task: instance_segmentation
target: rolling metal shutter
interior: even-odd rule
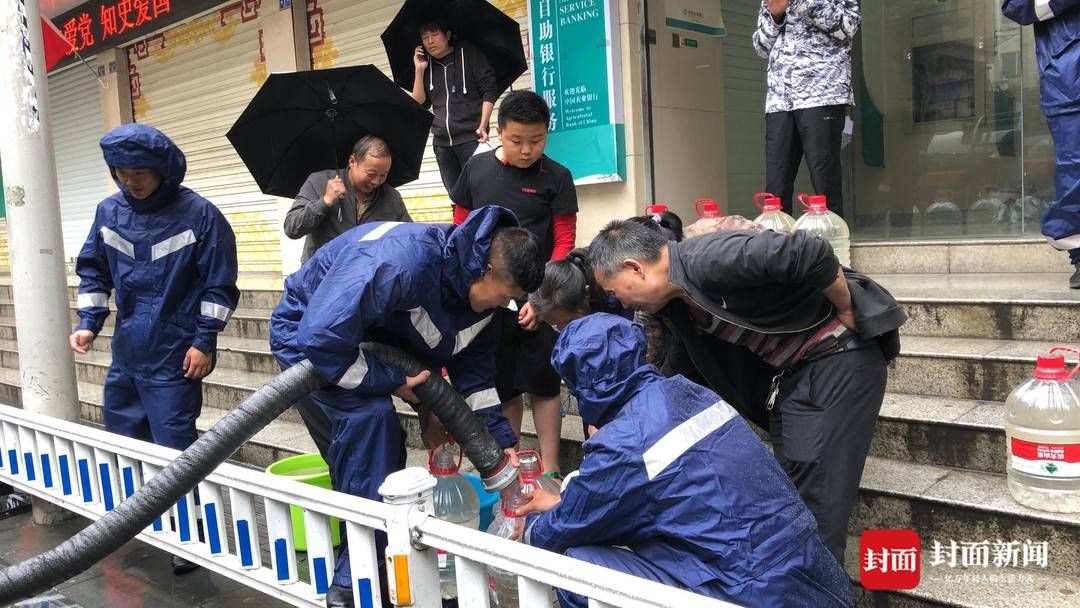
[[[262,48],[261,17],[264,11],[278,10],[278,3],[248,0],[230,4],[183,24],[139,41],[128,48],[133,106],[136,121],[154,126],[174,140],[187,157],[187,172],[184,184],[215,204],[228,218],[236,234],[240,271],[245,272],[281,272],[278,199],[261,193],[245,166],[224,135],[268,76]]]

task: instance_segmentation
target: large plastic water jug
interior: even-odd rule
[[[1008,487],[1011,495],[1021,504],[1040,510],[1068,513],[1080,513],[1080,381],[1076,377],[1080,363],[1068,371],[1062,353],[1080,353],[1078,349],[1067,347],[1054,347],[1048,355],[1038,357],[1033,377],[1016,388],[1007,398],[1005,419]]]
[[[658,215],[665,212],[669,211],[669,208],[666,204],[655,203],[645,206],[645,215]]]
[[[815,195],[799,194],[797,200],[804,206],[804,212],[795,223],[795,230],[802,230],[826,239],[832,246],[835,255],[843,266],[850,267],[850,236],[849,229],[845,221],[838,215],[828,209],[825,195]]]
[[[754,203],[762,212],[758,217],[754,219],[754,223],[777,232],[789,233],[795,229],[795,219],[783,211],[781,199],[770,193],[764,192],[754,194]]]
[[[436,481],[436,485],[433,491],[434,513],[439,519],[474,529],[479,529],[480,515],[480,505],[479,498],[471,483],[460,474],[463,451],[457,450],[457,459],[451,452],[451,444],[429,454],[429,468]],[[442,599],[451,599],[457,597],[454,557],[442,551],[437,551]]]
[[[995,186],[984,186],[979,198],[968,208],[966,215],[967,234],[978,235],[999,234],[1007,231],[1007,223],[1002,221],[1006,217],[1005,204],[1000,195],[1000,190]]]
[[[713,232],[721,228],[722,215],[719,209],[719,205],[714,199],[699,199],[695,201],[695,211],[700,218],[684,229],[684,237],[689,238]]]

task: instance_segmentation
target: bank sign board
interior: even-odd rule
[[[626,176],[619,36],[618,3],[610,0],[529,0],[529,25],[531,46],[533,89],[546,100],[551,111],[550,133],[546,154],[569,168],[577,184],[624,181]]]

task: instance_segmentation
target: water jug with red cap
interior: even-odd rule
[[[649,215],[649,216],[662,214],[663,213],[669,211],[669,207],[665,204],[659,203],[656,203],[645,206],[645,215]]]
[[[436,479],[436,485],[433,491],[434,513],[439,519],[474,529],[479,529],[480,515],[480,501],[475,489],[460,473],[463,451],[458,448],[456,459],[453,453],[455,444],[449,444],[429,453],[429,470]],[[443,599],[457,598],[455,565],[453,556],[439,550],[436,555],[439,568],[441,593]]]
[[[1064,354],[1080,355],[1080,349],[1058,346],[1038,358],[1033,377],[1016,388],[1007,398],[1005,418],[1008,487],[1011,495],[1021,504],[1040,510],[1067,513],[1080,513],[1080,381],[1077,377],[1080,363],[1067,369]]]
[[[754,223],[776,232],[790,233],[795,227],[795,219],[783,211],[780,198],[770,193],[762,192],[754,195],[754,203],[762,212],[754,221]]]
[[[829,241],[837,258],[843,266],[850,267],[850,234],[848,226],[840,216],[828,209],[825,195],[817,195],[799,194],[797,200],[804,206],[804,212],[795,223],[795,230],[802,230],[821,237]]]
[[[721,228],[723,215],[720,212],[718,203],[712,199],[697,199],[695,203],[694,207],[699,219],[685,228],[684,233],[685,238],[688,238],[714,232]]]

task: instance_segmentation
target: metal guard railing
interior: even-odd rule
[[[225,462],[198,485],[198,504],[193,490],[140,534],[137,538],[295,606],[321,607],[335,570],[330,518],[343,520],[350,550],[355,606],[381,606],[374,531],[387,532],[386,558],[393,603],[435,608],[441,607],[436,549],[455,557],[459,607],[489,608],[488,565],[518,575],[520,608],[551,608],[553,586],[588,596],[590,607],[650,608],[669,607],[725,608],[733,605],[435,519],[431,514],[431,490],[387,496],[382,503],[330,491]],[[175,450],[109,433],[94,428],[0,405],[0,480],[87,518],[97,519],[132,494],[180,453]],[[290,505],[302,508],[307,540],[306,577],[301,577],[302,561],[294,547]],[[410,469],[398,474],[421,482],[427,471]]]

